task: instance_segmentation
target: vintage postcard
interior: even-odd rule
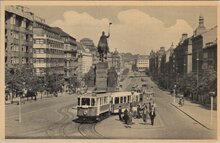
[[[135,141],[173,141],[177,140],[186,141],[201,141],[214,142],[218,140],[217,114],[218,110],[217,93],[217,70],[218,2],[167,2],[103,1],[19,1],[3,1],[1,5],[1,66],[1,84],[2,122],[2,141],[24,141],[24,139],[42,139],[46,141],[60,140],[65,141],[89,141],[94,139],[104,141],[126,140]]]

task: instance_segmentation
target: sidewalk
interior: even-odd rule
[[[205,107],[200,104],[194,103],[188,100],[186,100],[184,101],[184,105],[180,107],[178,103],[179,99],[180,98],[176,98],[176,102],[175,103],[171,103],[172,105],[195,121],[199,124],[208,129],[212,130],[216,130],[217,128],[217,112],[215,109],[212,113],[212,123],[211,120],[211,110],[206,107]]]

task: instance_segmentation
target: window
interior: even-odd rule
[[[123,103],[123,97],[120,97],[120,103]]]
[[[26,21],[22,20],[22,25],[21,26],[22,28],[26,28]]]
[[[203,58],[208,58],[208,54],[209,53],[205,52],[204,51]]]
[[[82,105],[88,105],[89,107],[90,103],[90,98],[82,98]]]
[[[44,44],[45,43],[44,39],[37,39],[33,42],[36,44]],[[32,39],[32,38],[31,37],[31,39]]]
[[[80,106],[80,98],[78,98],[78,106]]]
[[[17,39],[19,39],[19,33],[17,32],[12,33],[14,34],[14,38]]]
[[[17,18],[16,20],[15,18],[15,25],[19,27],[21,25],[21,21]]]
[[[128,102],[132,101],[131,100],[131,96],[128,96]]]
[[[119,104],[119,97],[115,97],[115,104]]]
[[[10,24],[13,25],[15,25],[15,17],[12,16],[10,20]]]
[[[107,101],[108,97],[104,97],[104,104],[107,104],[108,103],[108,99]]]
[[[95,99],[93,98],[91,98],[91,106],[95,106]]]
[[[124,96],[124,103],[126,103],[126,96]]]
[[[25,64],[26,62],[25,58],[22,58],[22,64]]]

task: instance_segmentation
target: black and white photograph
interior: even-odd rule
[[[186,4],[166,2],[157,3],[143,2],[139,4],[131,1],[118,2],[114,1],[106,3],[102,1],[73,2],[52,1],[48,2],[41,1],[32,3],[18,2],[8,2],[2,3],[1,20],[2,27],[1,31],[2,37],[1,41],[3,52],[4,75],[4,111],[5,139],[43,139],[86,140],[90,139],[101,140],[125,139],[146,140],[217,140],[217,45],[218,5],[214,2]]]

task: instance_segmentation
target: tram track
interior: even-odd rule
[[[46,133],[47,137],[52,138],[56,136],[62,136],[66,137],[67,136],[64,131],[66,126],[72,123],[69,123],[69,120],[68,120],[71,115],[69,115],[67,111],[70,109],[68,108],[70,108],[74,105],[70,104],[72,105],[68,105],[61,108],[57,110],[58,113],[61,117],[61,119],[60,119],[51,125],[46,129]]]
[[[78,126],[78,130],[80,134],[84,137],[88,139],[102,139],[105,137],[101,135],[95,128],[95,127],[97,123],[92,123],[94,124],[81,124]]]
[[[69,138],[74,138],[74,133],[79,133],[83,138],[90,139],[99,139],[104,138],[95,128],[96,124],[99,124],[97,123],[86,124],[84,123],[74,123],[73,124],[72,119],[75,115],[70,111],[70,108],[71,110],[73,105],[67,105],[69,106],[65,106],[57,110],[58,114],[62,117],[60,119],[53,124],[49,126],[46,130],[46,134],[48,138],[66,138],[71,139]],[[67,130],[71,128],[71,131]]]

